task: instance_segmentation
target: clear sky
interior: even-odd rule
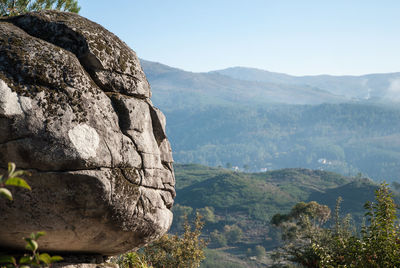
[[[254,67],[276,72],[282,72],[295,75],[330,74],[339,75],[350,74],[354,75],[370,73],[400,72],[400,0],[394,0],[273,0],[128,0],[80,0],[79,3],[82,8],[80,14],[102,25],[125,41],[143,59],[155,61],[192,72],[208,71],[236,66]]]

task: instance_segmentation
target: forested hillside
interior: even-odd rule
[[[173,68],[157,63],[142,61],[143,66],[153,90],[153,102],[163,110],[167,117],[167,133],[172,145],[175,161],[179,163],[197,163],[210,166],[233,166],[245,171],[257,171],[299,167],[334,171],[346,175],[355,175],[359,172],[376,180],[394,181],[400,178],[400,110],[397,105],[384,101],[391,84],[399,74],[386,74],[357,77],[346,77],[322,76],[298,78],[291,76],[250,69],[232,69],[211,73],[193,73]],[[361,97],[357,99],[354,92],[368,92],[368,87],[382,89],[381,95],[368,100]],[[368,84],[361,83],[368,78]]]
[[[183,220],[183,213],[193,217],[196,210],[204,215],[206,223],[203,234],[211,239],[209,247],[213,250],[208,252],[214,258],[208,258],[205,263],[212,261],[220,262],[223,257],[231,254],[242,259],[246,259],[246,250],[261,246],[267,249],[272,249],[280,243],[279,232],[269,223],[273,214],[280,213],[287,213],[293,205],[302,201],[306,202],[315,201],[321,204],[327,204],[333,211],[337,197],[342,196],[343,200],[341,214],[351,213],[356,222],[361,223],[364,213],[363,204],[369,200],[373,200],[377,185],[368,179],[346,177],[332,172],[304,169],[285,169],[259,173],[247,173],[235,172],[222,168],[212,168],[199,165],[185,165],[177,164],[175,167],[177,187],[177,196],[174,208],[174,220],[172,232],[182,231],[179,227]]]
[[[273,214],[289,210],[292,205],[300,201],[314,200],[334,207],[336,198],[341,195],[345,195],[344,211],[362,210],[358,202],[364,202],[373,196],[373,188],[367,188],[373,185],[372,181],[347,177],[335,173],[323,171],[306,169],[284,169],[267,172],[255,173],[249,173],[233,172],[223,168],[210,168],[199,165],[183,165],[177,164],[176,169],[177,185],[178,193],[176,202],[181,205],[186,205],[196,209],[206,206],[213,207],[218,214],[223,214],[228,210],[230,215],[237,213],[264,222],[268,222]],[[363,188],[365,194],[353,196],[347,193],[359,188]]]
[[[263,168],[270,169],[276,169],[290,167],[301,167],[334,171],[347,175],[354,175],[360,172],[376,180],[394,181],[400,179],[400,109],[364,104],[324,104],[316,106],[275,105],[252,107],[211,107],[201,110],[192,109],[171,111],[166,113],[168,120],[168,134],[172,143],[175,161],[179,163],[199,163],[211,166],[225,166],[229,163],[242,169],[257,171]]]

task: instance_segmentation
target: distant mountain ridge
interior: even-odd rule
[[[238,104],[249,105],[273,103],[304,104],[338,103],[350,101],[343,97],[318,88],[306,85],[301,85],[277,84],[272,82],[256,81],[247,81],[238,79],[219,73],[197,73],[189,72],[158,63],[147,61],[142,59],[141,64],[152,87],[155,94],[153,94],[153,102],[161,108],[166,109],[186,108],[196,106],[221,105],[236,105]]]
[[[299,77],[246,68],[232,68],[210,73],[192,73],[158,63],[141,60],[143,68],[152,87],[152,102],[162,110],[167,117],[167,133],[172,145],[175,161],[179,163],[196,163],[212,166],[224,166],[229,163],[240,168],[246,166],[253,171],[264,169],[270,170],[295,167],[330,170],[348,175],[360,172],[376,180],[397,181],[400,177],[400,109],[397,100],[400,94],[400,84],[399,73],[344,77],[326,76]],[[248,81],[244,79],[264,79],[272,82]],[[370,99],[364,98],[369,93]],[[308,83],[313,85],[297,84]],[[333,94],[326,90],[332,90]]]
[[[218,73],[237,79],[248,81],[255,81],[291,85],[307,85],[311,87],[315,87],[333,94],[340,95],[352,99],[382,99],[387,101],[391,100],[400,101],[400,72],[393,73],[371,74],[356,76],[340,76],[326,75],[304,76],[294,76],[282,73],[269,72],[269,71],[254,68],[240,67],[232,67],[227,69],[217,70],[209,73]]]
[[[400,72],[394,73],[370,74],[359,76],[334,76],[330,75],[296,76],[253,68],[243,67],[235,67],[203,73],[196,73],[141,59],[142,66],[153,88],[158,93],[154,97],[155,102],[162,108],[172,106],[186,107],[196,105],[204,106],[211,105],[227,105],[241,103],[250,105],[270,103],[303,104],[341,103],[359,101],[377,102],[386,103],[400,102]]]

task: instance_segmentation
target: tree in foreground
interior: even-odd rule
[[[282,235],[282,239],[285,243],[281,254],[281,258],[300,264],[306,267],[319,267],[314,265],[318,262],[318,256],[313,251],[311,245],[311,241],[316,241],[320,242],[326,240],[327,235],[325,229],[322,228],[323,224],[329,219],[331,211],[327,206],[319,204],[314,201],[308,203],[302,202],[295,205],[288,214],[277,214],[272,217],[271,223],[281,229]]]
[[[13,16],[22,14],[28,12],[33,11],[37,11],[45,9],[52,9],[71,12],[78,13],[80,9],[77,0],[0,0],[0,16]]]
[[[366,216],[368,221],[368,225],[362,228],[361,234],[357,234],[354,230],[355,228],[350,223],[349,217],[342,219],[339,218],[339,213],[340,199],[338,200],[336,208],[335,223],[332,228],[323,228],[320,226],[311,224],[310,218],[304,212],[296,219],[289,215],[277,215],[273,217],[273,224],[281,227],[285,236],[283,238],[287,240],[284,250],[287,253],[285,257],[293,262],[298,263],[306,267],[400,267],[400,232],[397,219],[396,208],[392,195],[387,184],[383,184],[375,191],[375,203],[369,202],[364,206],[367,210]],[[285,228],[291,223],[293,228]],[[288,230],[291,235],[288,235]]]

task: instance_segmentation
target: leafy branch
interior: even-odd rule
[[[0,174],[0,195],[10,200],[14,200],[11,192],[6,188],[4,187],[8,186],[12,186],[21,187],[26,189],[31,190],[31,188],[25,180],[20,177],[22,175],[30,175],[30,173],[23,171],[20,170],[16,171],[16,167],[14,163],[8,163],[8,173],[7,178]]]

